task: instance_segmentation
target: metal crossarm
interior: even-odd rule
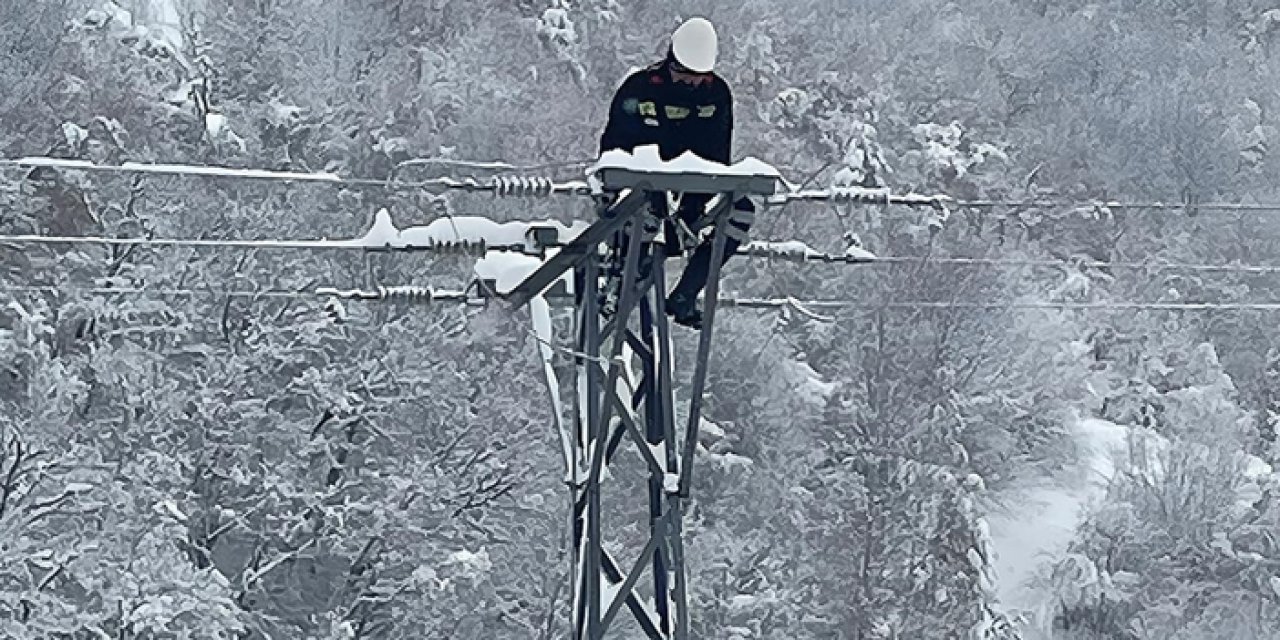
[[[730,193],[741,195],[775,196],[779,180],[777,176],[762,175],[710,174],[686,174],[615,168],[602,168],[597,171],[597,176],[607,189],[645,189],[647,185],[661,185],[663,191],[713,194]]]

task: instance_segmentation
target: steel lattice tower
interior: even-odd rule
[[[684,564],[683,515],[689,499],[713,331],[728,218],[733,201],[742,196],[774,194],[777,176],[662,174],[607,168],[597,175],[606,191],[619,193],[617,200],[600,210],[600,219],[552,257],[507,296],[514,305],[521,306],[572,270],[581,286],[576,296],[576,408],[567,438],[571,443],[568,475],[573,491],[573,626],[575,640],[603,639],[624,606],[652,640],[689,639],[688,582]],[[715,230],[703,322],[693,369],[689,406],[678,425],[675,388],[675,359],[670,325],[665,314],[665,247],[657,240],[664,220],[649,205],[654,194],[663,199],[667,192],[719,194],[708,211]],[[637,497],[607,494],[604,470],[626,450],[634,450],[645,467],[647,490],[647,540],[634,556],[619,560],[603,547],[608,531],[602,516],[610,501],[634,501]],[[616,291],[616,310],[602,316],[602,291]]]

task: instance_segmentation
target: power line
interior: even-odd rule
[[[53,244],[135,246],[169,248],[277,249],[283,250],[433,251],[473,255],[482,255],[487,251],[525,251],[524,245],[487,245],[482,242],[465,240],[451,241],[440,241],[433,244],[397,246],[378,245],[358,239],[336,240],[321,239],[301,240],[252,239],[248,240],[220,239],[152,238],[118,238],[95,236],[68,236],[6,235],[0,234],[0,244]]]
[[[1280,273],[1280,265],[1222,265],[1200,264],[1196,262],[1114,262],[1099,260],[1042,260],[998,259],[991,257],[943,257],[879,256],[872,260],[849,263],[870,265],[879,264],[931,264],[953,266],[1036,266],[1036,268],[1115,269],[1142,271],[1204,271],[1204,273],[1227,273],[1272,274]]]
[[[51,168],[92,172],[131,174],[135,173],[251,180],[272,180],[296,182],[318,182],[332,184],[352,183],[353,179],[345,179],[335,174],[316,172],[300,172],[254,169],[242,169],[204,165],[123,163],[119,165],[103,165],[84,160],[42,157],[25,157],[0,160],[0,167],[19,169]],[[387,181],[354,179],[356,183],[366,183],[370,186],[385,186]]]
[[[166,238],[120,238],[85,236],[0,235],[0,243],[23,244],[51,244],[131,246],[182,248],[223,248],[268,249],[337,250],[368,249],[349,241],[313,240],[231,240]]]
[[[0,168],[32,169],[47,168],[118,174],[145,174],[226,179],[312,183],[355,188],[374,188],[394,190],[416,190],[480,192],[509,197],[551,196],[555,195],[588,196],[595,192],[585,180],[557,182],[545,177],[519,176],[495,176],[482,179],[471,177],[459,178],[443,177],[417,181],[383,180],[345,177],[325,172],[299,172],[235,168],[203,165],[159,164],[127,162],[117,165],[103,165],[81,160],[40,157],[27,157],[16,159],[0,159]]]
[[[441,158],[417,158],[404,161],[396,165],[396,172],[406,168],[429,166],[442,166],[459,167],[478,170],[497,171],[542,171],[556,169],[587,167],[596,162],[596,159],[584,159],[580,160],[521,165],[509,163],[504,161],[481,161]]]
[[[1163,262],[1101,261],[1096,260],[1050,259],[980,258],[959,257],[941,258],[930,256],[877,256],[861,249],[853,249],[849,253],[839,254],[820,252],[805,244],[797,241],[752,242],[739,249],[738,254],[750,258],[778,260],[805,263],[822,263],[863,266],[909,264],[915,265],[990,266],[1092,269],[1124,269],[1129,270],[1214,272],[1268,274],[1280,273],[1280,265],[1220,264],[1193,263],[1172,261]]]
[[[959,266],[1011,266],[1056,268],[1071,267],[1078,269],[1108,269],[1209,272],[1267,274],[1280,273],[1280,265],[1222,264],[1213,264],[1174,262],[1134,262],[1082,260],[974,258],[947,258],[896,256],[883,256],[863,261],[851,261],[850,264],[933,264]]]
[[[718,303],[730,308],[759,309],[779,309],[788,307],[802,309],[832,310],[851,309],[873,310],[880,309],[900,309],[923,310],[927,309],[1018,310],[1136,311],[1204,312],[1219,311],[1280,311],[1280,302],[1270,303],[1171,303],[1149,302],[995,302],[990,303],[972,302],[899,301],[799,300],[792,298],[725,298]]]
[[[151,296],[237,298],[274,298],[291,299],[316,297],[318,293],[299,290],[230,290],[177,288],[165,287],[114,287],[71,285],[0,285],[0,292],[11,293],[37,293],[60,294]]]
[[[430,166],[447,166],[496,172],[513,171],[523,172],[573,168],[587,168],[597,163],[598,159],[593,157],[574,160],[527,164],[517,164],[499,160],[489,161],[443,158],[417,158],[404,161],[396,165],[396,172],[406,168]],[[823,169],[830,167],[832,163],[828,163]]]
[[[38,285],[0,285],[0,293],[36,293],[59,294],[155,296],[264,299],[313,299],[318,298],[366,301],[396,302],[422,305],[439,302],[484,304],[495,292],[474,294],[469,291],[438,290],[428,287],[407,285],[401,286],[385,286],[374,289],[342,289],[331,287],[321,287],[311,291],[300,290],[222,291],[211,289],[200,290],[184,288],[126,287],[97,287]],[[526,333],[538,342],[566,356],[585,359],[608,365],[609,360],[557,345],[541,336],[531,322],[523,322]],[[484,281],[477,281],[477,286],[486,287]]]
[[[477,299],[474,295],[464,291],[434,289],[429,287],[412,285],[382,286],[368,290],[321,287],[312,290],[292,289],[228,290],[141,286],[115,287],[72,285],[0,285],[0,293],[33,293],[99,295],[105,296],[120,295],[132,296],[237,298],[258,299],[294,299],[335,298],[353,300],[425,303],[436,302],[467,302]]]
[[[820,252],[795,241],[751,243],[739,250],[738,254],[746,257],[801,262],[816,262],[857,265],[894,264],[932,264],[962,266],[1017,266],[1059,268],[1065,267],[1102,269],[1171,270],[1268,274],[1280,272],[1280,265],[1216,264],[1177,262],[1137,262],[1055,259],[1024,259],[912,256],[876,256],[867,252],[837,254]],[[94,236],[72,236],[10,235],[0,234],[0,244],[80,244],[159,247],[306,250],[344,250],[381,251],[389,248],[353,239],[335,240],[324,239],[304,240],[248,239],[122,238]],[[442,241],[434,245],[390,247],[399,251],[437,251],[456,250],[480,255],[485,251],[526,251],[525,245],[490,245],[468,241]]]
[[[1070,208],[1102,210],[1107,209],[1132,210],[1180,210],[1192,212],[1197,211],[1216,211],[1220,212],[1245,211],[1274,212],[1280,211],[1280,203],[1248,203],[1204,202],[1174,203],[1159,201],[1139,201],[1131,202],[1086,200],[1082,201],[1054,200],[989,200],[958,200],[952,202],[955,206],[973,208],[996,208],[1000,207],[1019,208],[1037,207],[1042,208]]]
[[[915,301],[800,300],[793,298],[742,298],[724,297],[717,303],[728,308],[749,309],[779,309],[789,307],[800,310],[885,309],[937,310],[954,309],[989,310],[1150,311],[1189,312],[1238,311],[1280,312],[1280,302],[1237,303],[1229,302],[1178,303],[1168,302],[961,302]],[[265,290],[229,290],[153,287],[90,287],[71,285],[0,285],[0,292],[102,295],[197,297],[262,299],[335,298],[369,301],[448,302],[466,302],[484,299],[465,291],[439,290],[415,286],[380,287],[374,290],[346,289],[323,287],[312,290],[269,289]]]
[[[798,201],[865,204],[872,205],[897,205],[913,207],[929,207],[946,214],[948,205],[953,205],[957,202],[947,196],[941,195],[928,196],[914,193],[896,194],[887,189],[874,189],[858,187],[832,187],[825,189],[794,189],[764,197],[765,205],[770,206],[785,206],[791,202]]]
[[[1009,208],[1067,208],[1095,212],[1103,214],[1109,210],[1177,210],[1189,212],[1237,212],[1241,211],[1280,212],[1280,203],[1232,203],[1228,202],[1174,203],[1159,201],[1109,201],[1087,200],[1072,201],[1066,200],[993,200],[989,199],[959,200],[944,196],[928,196],[917,194],[894,194],[886,189],[872,189],[853,187],[834,187],[825,189],[798,190],[767,197],[765,202],[770,205],[782,205],[797,200],[820,202],[851,203],[887,205],[928,206],[935,208],[950,207],[987,209],[1004,207]]]
[[[403,181],[395,178],[383,179],[353,178],[325,172],[299,172],[197,165],[124,162],[119,165],[102,165],[82,160],[41,157],[26,157],[14,159],[0,159],[0,168],[28,169],[51,168],[109,173],[160,175],[312,183],[350,187],[398,190],[456,190],[491,193],[502,196],[593,195],[593,190],[587,181],[556,182],[546,177],[507,176],[451,178],[445,177],[416,181]],[[796,189],[765,198],[766,204],[776,206],[794,201],[849,202],[866,204],[976,208],[1070,208],[1096,210],[1170,210],[1216,212],[1280,212],[1280,203],[1197,202],[1066,200],[1045,199],[1029,200],[987,199],[957,200],[943,195],[894,194],[885,189],[871,189],[856,187],[833,187],[825,189]],[[492,171],[521,171],[580,166],[590,163],[579,161],[522,166],[499,161],[487,162],[440,159],[407,160],[396,168],[436,164]]]
[[[950,207],[971,208],[1070,208],[1104,215],[1110,210],[1179,210],[1188,212],[1209,211],[1223,212],[1244,211],[1280,212],[1280,203],[1181,202],[1146,201],[1058,200],[1050,199],[1018,200],[984,199],[958,200],[945,195],[896,194],[886,188],[844,187],[830,187],[823,189],[807,189],[792,187],[788,191],[765,197],[765,204],[771,206],[784,206],[794,201],[869,204],[867,205],[900,205],[914,207],[926,206],[944,212]]]
[[[1280,265],[1234,264],[1215,264],[1180,262],[1139,262],[1055,259],[1024,259],[911,256],[873,256],[869,253],[841,254],[822,253],[797,243],[752,243],[739,250],[739,255],[756,259],[772,259],[804,263],[821,263],[864,266],[913,264],[924,265],[1018,267],[1093,269],[1117,269],[1141,271],[1174,271],[1268,275],[1280,273]],[[357,240],[283,240],[267,239],[233,240],[168,238],[120,238],[85,236],[0,235],[0,244],[47,244],[135,246],[166,248],[192,248],[325,251],[421,251],[473,256],[482,256],[486,251],[525,252],[525,245],[487,245],[471,241],[443,242],[425,246],[388,247],[362,243]]]

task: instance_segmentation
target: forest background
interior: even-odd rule
[[[1280,211],[1198,210],[1196,202],[1280,202],[1280,161],[1269,152],[1280,126],[1280,9],[1262,0],[913,0],[555,1],[47,0],[0,3],[0,157],[47,155],[101,162],[174,162],[315,171],[382,180],[409,158],[501,159],[530,165],[592,158],[610,93],[629,69],[655,61],[681,18],[707,14],[723,33],[722,73],[736,90],[736,156],[754,155],[813,185],[850,184],[982,199],[1082,203],[958,209],[940,230],[924,212],[893,208],[796,204],[759,215],[757,240],[797,239],[838,254],[852,241],[880,255],[916,258],[854,267],[734,261],[725,278],[729,294],[856,301],[826,322],[799,314],[730,311],[719,321],[708,401],[710,421],[687,532],[696,638],[989,638],[1280,639],[1280,492],[1258,465],[1280,463],[1280,341],[1274,311],[1126,309],[1125,304],[1280,302],[1276,271],[1190,268],[1186,265],[1279,264]],[[340,319],[318,299],[230,297],[229,291],[379,284],[465,285],[472,264],[448,257],[0,243],[0,636],[15,638],[566,638],[565,490],[534,342],[521,315],[473,308],[348,304]],[[229,239],[355,237],[384,206],[402,227],[453,214],[505,219],[587,219],[588,205],[187,178],[0,170],[0,233]],[[1001,598],[986,514],[1016,512],[1021,489],[1080,467],[1074,425],[1093,416],[1132,430],[1131,454],[1077,529],[1067,554],[1036,574],[1046,604],[1037,633]],[[195,290],[195,295],[101,295],[84,291],[100,285]],[[1174,209],[1108,209],[1086,203],[1113,200],[1179,203]],[[955,257],[1058,261],[1054,266],[946,263]]]

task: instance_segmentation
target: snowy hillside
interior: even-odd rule
[[[1051,626],[1056,603],[1048,582],[1051,567],[1065,558],[1088,509],[1095,507],[1102,500],[1115,473],[1117,456],[1126,456],[1129,433],[1127,428],[1100,419],[1084,419],[1074,425],[1073,432],[1082,453],[1080,468],[1062,472],[1059,476],[1041,481],[1038,486],[1020,487],[1001,497],[1006,506],[987,515],[996,556],[995,564],[1000,602],[1006,610],[1025,619],[1022,625],[1025,640],[1051,640]]]
[[[576,579],[584,475],[564,472],[589,449],[574,417],[612,413],[619,428],[601,460],[601,546],[623,571],[683,552],[690,638],[725,640],[1280,640],[1280,206],[1280,10],[1277,0],[727,0],[420,0],[0,0],[0,639],[415,640],[426,638],[557,640],[574,636],[573,602],[589,603]],[[594,349],[567,295],[516,307],[482,296],[478,278],[506,292],[563,247],[543,244],[548,227],[571,239],[601,216],[590,167],[639,163],[646,177],[730,171],[784,187],[735,217],[740,250],[724,266],[713,333],[672,325],[669,343],[615,331],[623,365]],[[730,146],[720,167],[687,157],[656,167],[651,149],[603,154],[600,141],[612,116],[620,131]],[[697,401],[703,414],[690,484],[647,433],[651,416],[684,416]],[[675,366],[660,402],[606,403],[576,378],[609,376],[637,388],[645,354]],[[685,73],[665,59],[676,28],[697,13],[714,27],[714,74]],[[651,495],[670,504],[676,487],[682,545],[651,545]],[[619,608],[612,640],[643,637],[632,611],[658,610],[646,572],[639,602]],[[661,270],[674,285],[707,252],[668,256]],[[618,252],[599,247],[575,255],[615,277]],[[693,382],[705,336],[705,388]],[[606,281],[603,310],[623,297]]]

